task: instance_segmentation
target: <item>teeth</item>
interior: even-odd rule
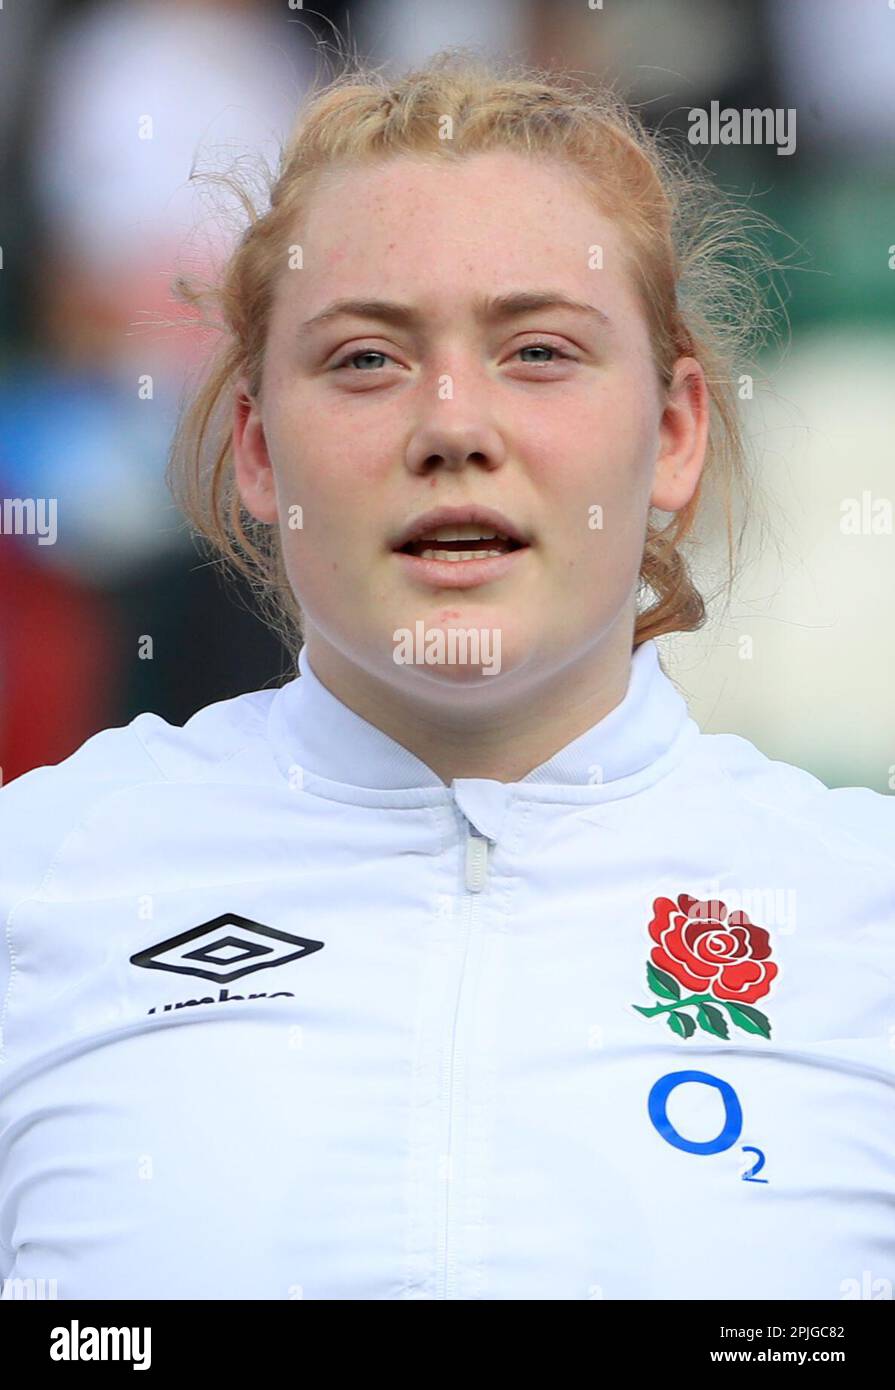
[[[499,537],[505,540],[509,538],[493,530],[485,530],[480,525],[472,524],[466,524],[459,527],[442,527],[423,537],[418,538],[423,541],[436,540],[446,541],[463,540],[493,539]]]
[[[421,558],[432,560],[465,561],[505,555],[506,551],[492,550],[485,551],[479,550],[463,552],[427,549],[421,552]],[[447,537],[443,539],[455,539],[452,537]]]

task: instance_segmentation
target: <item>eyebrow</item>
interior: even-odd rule
[[[602,326],[612,328],[611,320],[602,310],[586,302],[577,300],[558,290],[530,290],[511,292],[503,295],[477,298],[474,305],[476,319],[483,322],[497,322],[546,309],[564,309],[595,318]],[[393,301],[365,298],[361,299],[337,299],[301,325],[304,330],[311,330],[339,316],[349,316],[379,320],[398,327],[420,328],[423,315],[411,306]]]

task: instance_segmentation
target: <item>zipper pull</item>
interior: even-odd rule
[[[480,892],[486,884],[489,864],[489,843],[486,837],[480,834],[471,823],[467,822],[467,835],[465,861],[465,885],[468,891]]]

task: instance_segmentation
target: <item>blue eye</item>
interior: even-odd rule
[[[389,355],[377,350],[368,349],[366,350],[357,350],[347,355],[334,364],[333,371],[346,367],[356,359],[366,357],[373,357],[388,358],[394,361]]]
[[[540,344],[527,344],[518,349],[517,352],[522,352],[531,350],[552,352],[561,358],[568,360],[572,360],[571,355],[564,352],[555,345],[546,343]],[[550,365],[549,362],[544,365]]]

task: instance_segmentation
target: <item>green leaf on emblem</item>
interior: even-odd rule
[[[655,967],[651,962],[647,962],[647,977],[650,988],[660,995],[668,999],[680,999],[680,987],[675,979],[668,973]]]
[[[695,1031],[696,1026],[692,1018],[688,1015],[681,1013],[673,1012],[668,1015],[668,1023],[670,1028],[679,1036],[686,1038],[690,1037]]]
[[[729,1032],[723,1015],[716,1006],[706,1003],[698,1004],[697,1015],[699,1025],[706,1031],[714,1035],[725,1039],[729,1037]]]
[[[745,1031],[769,1038],[771,1032],[769,1020],[758,1010],[750,1006],[724,1001],[733,1022]]]

